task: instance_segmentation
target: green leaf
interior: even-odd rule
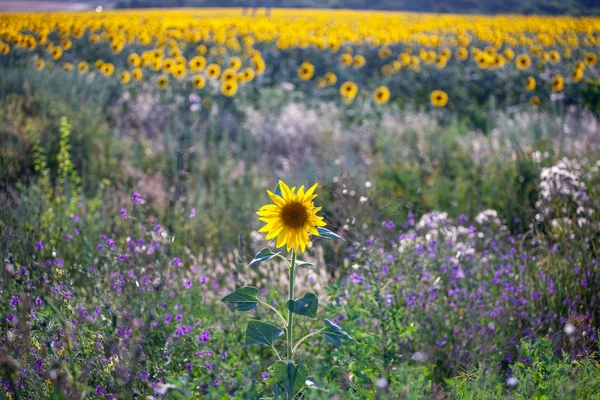
[[[251,267],[256,265],[264,261],[266,261],[275,257],[279,255],[280,253],[276,253],[272,252],[272,250],[266,247],[265,247],[258,252],[250,263],[249,266]]]
[[[342,340],[347,339],[354,341],[356,341],[337,325],[327,319],[324,320],[325,326],[325,330],[322,331],[323,334],[330,343],[335,346],[339,346],[342,344]]]
[[[273,367],[274,375],[275,379],[292,398],[303,388],[308,377],[308,368],[303,364],[296,365],[291,362],[277,361]]]
[[[315,319],[318,308],[318,298],[315,294],[311,293],[307,293],[300,299],[292,300],[288,300],[287,305],[288,310],[295,314],[311,317]]]
[[[336,240],[345,241],[342,237],[325,228],[321,227],[316,227],[317,231],[319,232],[319,236],[324,238]]]
[[[283,334],[283,330],[274,325],[266,323],[261,321],[255,320],[249,320],[246,332],[245,344],[262,344],[272,346],[275,339]]]
[[[237,289],[233,292],[227,295],[221,299],[222,302],[227,303],[231,303],[233,307],[237,310],[242,311],[249,311],[253,309],[258,305],[259,301],[257,297],[259,293],[259,289],[252,287],[242,287]]]
[[[297,267],[310,266],[314,266],[315,264],[310,262],[299,260],[297,259],[295,262],[295,266]],[[289,259],[288,260],[291,264],[291,259]]]

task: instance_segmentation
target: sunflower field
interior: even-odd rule
[[[432,14],[344,10],[276,9],[254,13],[238,8],[105,10],[93,12],[0,13],[0,399],[600,399],[600,255],[600,17]]]

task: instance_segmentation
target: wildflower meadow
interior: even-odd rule
[[[600,71],[600,17],[584,16],[443,14],[353,10],[204,8],[109,10],[0,13],[0,399],[600,399],[600,390]]]

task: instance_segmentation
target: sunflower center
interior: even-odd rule
[[[283,207],[281,213],[281,217],[285,225],[294,228],[299,228],[303,226],[306,222],[308,218],[307,208],[302,204],[297,202],[293,202],[288,204]]]

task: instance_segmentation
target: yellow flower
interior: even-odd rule
[[[527,79],[526,84],[526,88],[528,91],[532,91],[535,90],[536,86],[536,81],[534,77],[533,76],[529,76]]]
[[[467,59],[469,53],[468,52],[467,48],[463,47],[459,47],[456,52],[456,56],[459,60],[463,61]],[[405,66],[404,62],[403,63]]]
[[[309,234],[319,236],[317,229],[326,225],[322,217],[317,215],[322,207],[315,207],[313,200],[318,196],[314,192],[319,184],[315,184],[306,192],[303,185],[296,192],[295,188],[290,188],[282,181],[278,181],[281,189],[281,196],[271,192],[266,191],[274,204],[269,204],[261,207],[257,214],[261,217],[258,219],[266,224],[258,231],[267,233],[266,239],[271,240],[277,238],[276,245],[277,249],[286,245],[287,251],[291,250],[304,252],[307,246],[310,246]]]
[[[235,70],[231,68],[227,68],[229,69],[224,70],[222,74],[221,75],[221,80],[224,81],[236,80],[237,75]]]
[[[242,62],[239,57],[232,57],[229,61],[228,65],[230,69],[234,69],[232,70],[237,71],[241,68],[242,65]]]
[[[173,76],[177,79],[181,79],[187,75],[187,70],[185,65],[183,64],[178,64],[174,67],[173,67],[171,72]]]
[[[234,80],[227,80],[229,81],[224,81],[221,86],[221,90],[222,94],[228,97],[231,97],[235,95],[237,91],[238,87],[237,82]]]
[[[252,61],[253,61],[253,63],[254,69],[257,75],[261,75],[264,73],[266,69],[266,65],[264,61],[261,57],[254,57]]]
[[[167,75],[163,74],[157,77],[157,86],[162,89],[166,88],[168,85],[168,79]]]
[[[239,80],[245,83],[245,82],[249,82],[253,80],[255,76],[254,70],[251,68],[244,68],[238,75]]]
[[[131,78],[131,76],[129,72],[127,71],[123,71],[120,75],[119,79],[121,83],[122,84],[126,84],[130,82]]]
[[[95,67],[99,69],[104,65],[104,61],[100,59],[98,60],[94,63]]]
[[[554,64],[557,64],[560,60],[560,55],[556,50],[552,50],[549,54],[549,61]]]
[[[321,77],[317,78],[317,87],[319,88],[323,88],[327,86],[327,81],[324,77]]]
[[[336,77],[335,73],[329,72],[324,75],[324,76],[328,85],[333,86],[337,81],[337,75]]]
[[[36,62],[36,68],[39,70],[43,70],[45,66],[45,62],[43,60],[39,59]]]
[[[81,61],[78,65],[78,70],[81,75],[86,74],[89,70],[89,66],[87,62],[83,61]]]
[[[352,64],[353,60],[352,55],[347,53],[345,53],[340,56],[340,62],[341,62],[343,66],[348,67]]]
[[[63,69],[66,71],[72,71],[73,67],[73,65],[72,64],[67,62],[63,65]]]
[[[342,84],[340,88],[340,92],[341,96],[345,99],[351,100],[354,99],[358,91],[358,87],[355,83],[350,81],[347,81]]]
[[[373,96],[373,100],[379,104],[384,104],[388,101],[390,96],[390,92],[388,88],[385,86],[381,86],[374,91]]]
[[[297,74],[300,79],[305,80],[309,80],[313,77],[314,73],[314,67],[310,62],[306,61],[301,64],[301,65],[297,71]]]
[[[101,67],[101,71],[103,75],[107,76],[111,76],[112,75],[114,71],[114,67],[113,64],[109,63],[104,63]]]
[[[354,68],[358,69],[362,67],[366,64],[366,60],[364,56],[360,55],[356,55],[353,60],[353,64]]]
[[[205,57],[201,56],[195,56],[189,61],[188,65],[191,71],[194,72],[198,72],[203,70],[206,66],[206,61]]]
[[[595,54],[591,53],[585,53],[584,58],[585,65],[586,65],[589,67],[593,67],[596,65],[597,61],[597,57]]]
[[[572,76],[574,84],[575,83],[579,83],[582,79],[584,74],[584,70],[580,69],[575,69],[575,70]]]
[[[173,69],[177,64],[174,59],[170,58],[167,58],[163,61],[162,66],[163,71],[168,72],[172,72]]]
[[[61,47],[66,51],[70,50],[72,46],[72,42],[70,39],[66,38],[61,41]]]
[[[51,55],[54,60],[56,60],[60,59],[63,53],[62,48],[57,46],[54,46],[51,51]]]
[[[197,89],[201,89],[205,87],[206,81],[203,75],[197,74],[199,75],[194,75],[192,78],[192,82],[194,86]]]
[[[141,81],[143,77],[143,72],[141,68],[134,68],[131,73],[132,76],[134,80],[139,81]]]
[[[128,62],[131,66],[135,67],[139,67],[141,64],[141,59],[139,55],[135,53],[133,53],[128,56]]]
[[[379,58],[383,60],[384,60],[390,57],[392,53],[390,48],[386,46],[379,48],[378,53]]]
[[[218,79],[221,73],[221,68],[216,64],[209,64],[207,68],[206,73],[207,77],[214,80]]]
[[[431,94],[431,104],[436,107],[443,107],[447,105],[448,101],[448,96],[444,91],[438,90],[434,90]]]
[[[529,101],[530,105],[535,106],[539,106],[541,103],[541,101],[539,97],[537,96],[532,96]]]
[[[207,45],[201,44],[196,47],[196,49],[197,53],[203,56],[206,55],[206,54],[208,50],[206,46]]]
[[[556,74],[558,75],[555,75],[552,81],[552,90],[555,92],[559,92],[563,90],[564,88],[564,79],[560,74]]]
[[[521,70],[528,69],[531,65],[531,61],[530,57],[526,54],[520,54],[516,59],[515,63],[517,68]]]

